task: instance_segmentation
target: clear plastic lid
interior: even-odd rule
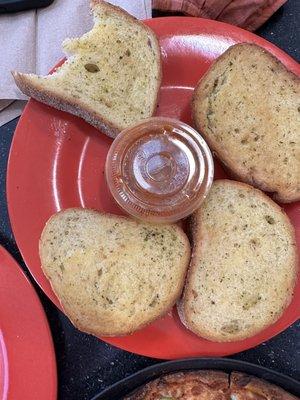
[[[128,213],[134,217],[151,222],[174,222],[187,216],[200,206],[210,188],[213,179],[214,167],[211,153],[205,141],[198,132],[186,124],[171,118],[155,117],[143,121],[136,125],[121,132],[114,141],[107,156],[106,165],[106,179],[111,192],[118,204]]]

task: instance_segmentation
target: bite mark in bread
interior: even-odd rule
[[[68,112],[84,119],[89,123],[113,138],[123,129],[145,118],[152,116],[156,110],[158,96],[161,80],[161,60],[159,44],[153,31],[141,22],[120,8],[100,0],[92,0],[91,7],[94,17],[94,27],[80,38],[66,39],[63,44],[63,48],[69,56],[62,66],[58,68],[52,75],[42,76],[31,74],[24,74],[14,71],[13,75],[17,85],[23,93],[37,100],[60,110]]]

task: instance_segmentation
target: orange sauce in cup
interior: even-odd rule
[[[187,216],[200,206],[207,194],[213,179],[214,167],[211,153],[206,143],[199,133],[189,126],[179,121],[169,118],[157,117],[144,120],[136,125],[121,132],[112,144],[106,160],[106,178],[111,192],[116,201],[126,212],[134,217],[151,222],[174,222]]]

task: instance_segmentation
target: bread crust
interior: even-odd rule
[[[84,332],[97,336],[104,336],[108,337],[123,336],[131,334],[137,330],[141,329],[159,318],[163,317],[175,304],[182,292],[185,279],[185,273],[183,273],[182,279],[178,286],[178,290],[172,294],[169,298],[160,314],[148,320],[139,324],[136,323],[125,332],[119,329],[118,321],[116,321],[115,328],[114,330],[107,330],[104,323],[102,324],[103,330],[94,330],[74,318],[73,317],[73,307],[64,302],[60,295],[56,290],[52,281],[52,277],[48,272],[48,271],[41,261],[41,267],[45,275],[49,281],[52,289],[59,301],[64,312],[75,327]],[[182,265],[188,266],[190,255],[190,243],[184,231],[176,224],[169,224],[175,229],[185,245],[185,252],[182,261]],[[58,215],[66,212],[67,211],[74,212],[78,211],[82,212],[82,208],[70,208],[66,210],[62,210],[49,218],[44,228],[39,241],[39,251],[40,257],[42,260],[44,238],[47,226],[51,223],[52,219],[57,218]],[[130,218],[123,216],[118,216],[111,214],[103,213],[96,210],[88,209],[84,209],[86,213],[91,213],[97,215],[101,215],[108,219],[129,221],[131,223],[138,225],[138,222]]]
[[[109,121],[100,114],[95,112],[92,108],[82,104],[74,98],[72,101],[65,97],[56,95],[51,91],[45,89],[32,82],[28,78],[29,74],[23,74],[16,71],[12,71],[13,77],[17,86],[24,94],[52,107],[79,117],[83,119],[88,123],[98,129],[111,138],[115,138],[122,129],[123,128]],[[152,116],[156,111],[159,98],[159,93],[162,77],[162,65],[160,48],[157,37],[150,28],[121,8],[101,0],[92,0],[90,4],[92,11],[99,5],[105,9],[121,15],[130,22],[133,22],[138,25],[143,29],[148,32],[156,46],[158,57],[157,61],[159,66],[159,71],[156,90],[156,97],[153,103],[151,114]]]
[[[72,102],[65,98],[56,96],[51,92],[32,84],[25,74],[13,71],[12,74],[18,87],[25,95],[54,108],[74,115],[83,119],[88,123],[101,131],[111,138],[115,138],[121,129],[104,118],[95,112],[87,106],[83,107],[75,98]]]
[[[181,321],[187,328],[197,335],[206,339],[219,342],[238,341],[254,335],[258,333],[258,329],[250,329],[246,332],[243,331],[239,333],[235,334],[235,338],[231,340],[226,339],[220,334],[214,333],[213,335],[206,330],[194,325],[191,319],[191,311],[188,306],[188,303],[193,297],[191,285],[191,280],[197,270],[197,255],[199,258],[199,245],[203,240],[201,219],[196,218],[194,213],[190,218],[190,227],[192,235],[192,252],[190,264],[188,271],[183,295],[178,305],[178,311]],[[274,202],[271,198],[261,191],[245,183],[225,179],[215,180],[214,184],[223,184],[227,182],[236,187],[239,188],[251,189],[265,202],[271,205],[284,218],[286,225],[293,240],[293,247],[294,249],[292,262],[294,266],[294,287],[297,279],[297,267],[299,259],[296,242],[296,237],[295,230],[288,217],[277,203]],[[263,329],[275,322],[281,316],[284,311],[284,309],[280,315],[274,316],[273,320],[269,323],[265,325]],[[291,299],[289,296],[286,300],[286,307],[290,303]]]
[[[192,119],[196,127],[203,135],[209,146],[217,157],[229,171],[233,178],[240,180],[272,194],[274,199],[283,203],[288,203],[300,200],[300,188],[293,187],[288,190],[284,188],[280,188],[275,184],[270,181],[270,177],[265,175],[260,171],[252,171],[235,163],[231,157],[230,152],[209,133],[206,128],[206,116],[207,110],[203,109],[198,113],[199,108],[198,103],[203,104],[204,99],[210,96],[211,92],[211,87],[206,87],[207,78],[213,75],[218,66],[219,61],[229,58],[232,52],[235,52],[237,48],[241,48],[246,45],[251,49],[261,52],[268,56],[271,61],[275,63],[280,70],[284,74],[290,79],[299,85],[300,81],[299,77],[289,70],[273,55],[256,44],[248,43],[240,43],[229,48],[221,55],[203,76],[195,87],[191,103],[192,111]]]

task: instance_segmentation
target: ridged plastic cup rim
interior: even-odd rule
[[[110,191],[113,197],[120,207],[128,214],[137,219],[149,222],[162,223],[171,223],[187,217],[191,214],[202,204],[208,193],[212,184],[214,175],[214,166],[212,154],[206,142],[203,138],[200,133],[190,126],[178,120],[165,117],[153,117],[143,120],[136,124],[131,126],[120,132],[112,144],[107,155],[105,166],[105,174],[107,183]],[[122,141],[126,139],[127,135],[133,130],[135,130],[140,127],[150,126],[153,124],[170,124],[178,129],[183,130],[193,136],[193,138],[197,138],[198,143],[206,163],[205,167],[206,179],[201,185],[203,195],[189,205],[190,206],[179,212],[166,215],[162,215],[158,212],[155,214],[148,214],[146,217],[136,210],[137,205],[128,199],[128,193],[119,194],[120,192],[114,183],[114,179],[112,175],[112,159],[116,149]],[[147,212],[146,208],[142,209]],[[127,198],[124,202],[125,196]]]

